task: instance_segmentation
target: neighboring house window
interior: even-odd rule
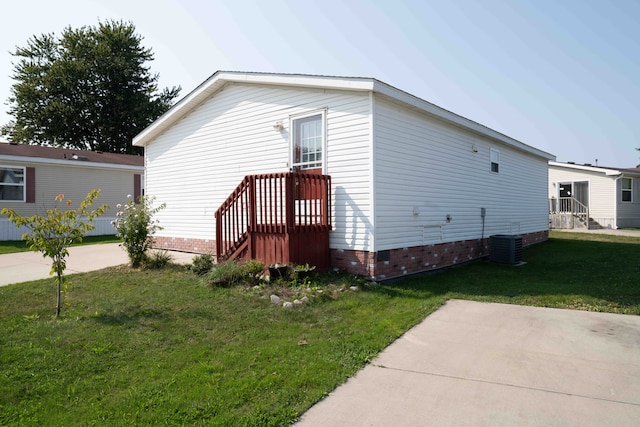
[[[0,166],[0,200],[5,201],[25,201],[25,168],[21,167],[12,167]]]
[[[630,178],[622,178],[621,183],[622,187],[621,188],[621,198],[623,202],[632,202],[632,179]]]
[[[297,169],[317,169],[322,168],[324,145],[324,126],[323,113],[297,118],[292,120],[292,147],[293,151],[292,160],[292,166]]]
[[[500,157],[500,153],[499,151],[494,149],[490,149],[490,167],[491,172],[498,173],[499,173]]]

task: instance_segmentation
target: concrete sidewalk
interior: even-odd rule
[[[640,237],[640,230],[632,229],[589,229],[591,230],[577,228],[575,229],[553,229],[552,231],[572,233],[597,234],[603,234],[623,236],[636,237]]]
[[[301,427],[356,426],[637,426],[640,421],[640,316],[634,316],[452,300],[387,348],[371,363],[307,412],[295,426]]]
[[[70,247],[65,275],[92,271],[129,263],[126,251],[116,243],[108,244],[96,244]],[[39,252],[31,251],[0,255],[0,286],[27,281],[42,279],[50,277],[51,263],[50,258],[43,258]],[[189,264],[196,254],[169,251],[175,263]]]

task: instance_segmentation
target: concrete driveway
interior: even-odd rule
[[[387,348],[371,363],[307,412],[296,425],[300,427],[361,426],[640,426],[640,316],[633,316],[452,300]]]
[[[110,243],[70,247],[65,275],[92,271],[129,263],[126,251],[116,243]],[[51,269],[51,262],[49,258],[43,258],[39,252],[19,252],[21,253],[4,254],[0,255],[0,286],[51,277],[49,273]],[[175,262],[187,264],[191,262],[195,254],[169,251]]]

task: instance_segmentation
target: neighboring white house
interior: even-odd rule
[[[570,163],[561,163],[550,161],[549,166],[549,187],[550,211],[553,228],[588,228],[592,229],[603,228],[621,228],[640,227],[640,168],[615,168],[594,166],[589,164],[581,165]]]
[[[66,200],[72,200],[74,209],[84,199],[89,191],[96,188],[101,190],[101,194],[95,202],[96,206],[105,203],[111,208],[103,215],[95,220],[96,228],[89,234],[94,235],[105,235],[116,234],[111,222],[116,216],[116,203],[126,203],[126,195],[139,196],[142,192],[142,176],[144,172],[144,161],[142,156],[75,150],[22,144],[0,143],[0,209],[5,207],[12,208],[22,215],[43,214],[45,210],[55,206],[55,195],[63,193]],[[0,240],[19,240],[26,230],[17,228],[3,215],[0,219]]]
[[[372,78],[336,77],[218,71],[133,139],[135,146],[145,147],[146,192],[168,205],[156,215],[165,229],[157,233],[158,246],[196,252],[214,252],[216,231],[214,213],[245,175],[312,169],[332,177],[332,228],[329,239],[331,266],[380,280],[457,264],[487,255],[487,237],[496,234],[520,234],[525,246],[548,239],[547,162],[556,157]]]

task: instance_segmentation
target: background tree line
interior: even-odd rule
[[[0,129],[1,133],[12,141],[27,144],[48,145],[76,149],[132,154],[136,151],[131,143],[132,138],[168,109],[180,91],[180,87],[158,89],[158,74],[153,74],[147,65],[154,57],[151,50],[142,46],[142,37],[136,34],[133,23],[107,21],[96,26],[83,27],[78,29],[66,28],[58,38],[53,33],[30,37],[25,47],[17,47],[12,55],[17,58],[11,77],[15,80],[8,100],[9,114],[14,118]]]

